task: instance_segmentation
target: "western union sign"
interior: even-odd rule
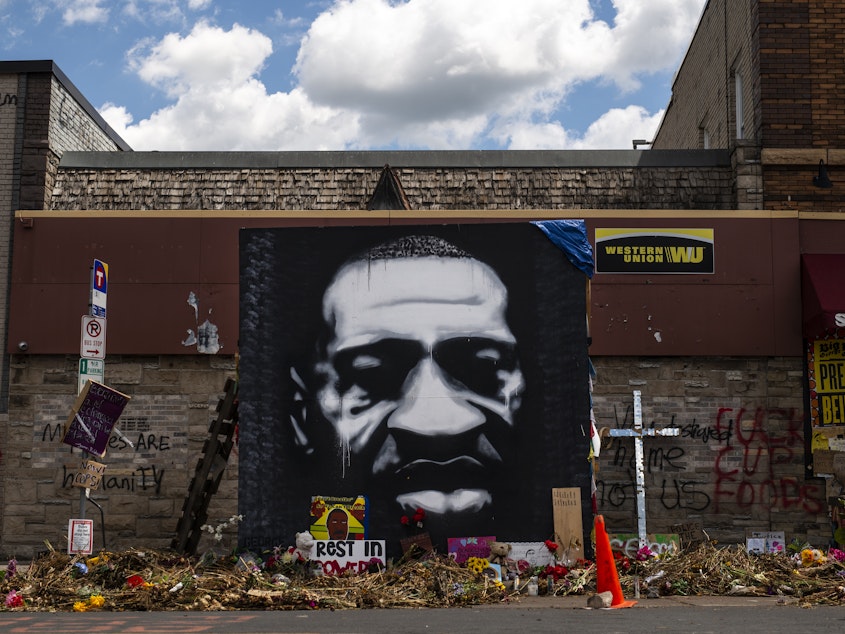
[[[595,257],[597,273],[672,274],[714,274],[714,229],[599,228],[595,228]]]

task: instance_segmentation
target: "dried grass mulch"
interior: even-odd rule
[[[0,582],[0,610],[49,611],[94,610],[117,611],[180,610],[280,610],[443,607],[476,605],[520,600],[510,589],[504,591],[486,576],[476,574],[448,558],[434,555],[355,575],[314,576],[307,565],[293,562],[264,569],[248,557],[204,558],[182,556],[173,552],[129,549],[123,552],[104,552],[94,557],[71,557],[56,550],[41,556],[15,575],[6,575]],[[618,571],[625,597],[633,597],[636,584],[646,596],[687,595],[783,596],[795,598],[800,605],[845,605],[845,564],[831,558],[824,564],[802,567],[785,554],[750,555],[742,546],[717,547],[709,542],[694,549],[644,562],[635,562],[630,569]],[[584,563],[552,586],[540,583],[540,594],[566,595],[595,593],[595,565]],[[10,596],[21,597],[20,608],[3,604]]]

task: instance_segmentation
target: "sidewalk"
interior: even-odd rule
[[[761,606],[770,607],[779,605],[786,606],[798,606],[800,600],[796,597],[774,596],[721,596],[717,595],[695,596],[685,596],[674,595],[651,599],[644,596],[638,599],[626,598],[637,602],[631,609],[679,607],[757,607]],[[527,609],[587,609],[587,601],[590,595],[579,595],[557,596],[552,597],[519,595],[510,601],[497,604],[488,604],[472,607],[482,609],[522,608]]]

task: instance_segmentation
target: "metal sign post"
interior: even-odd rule
[[[637,501],[637,511],[639,547],[643,548],[647,546],[646,513],[644,476],[644,461],[643,438],[647,436],[677,436],[681,433],[679,428],[666,428],[658,430],[652,428],[643,430],[642,418],[641,391],[635,389],[633,393],[634,405],[634,429],[610,429],[610,437],[633,437],[635,442],[636,497]]]
[[[78,393],[82,392],[88,379],[103,381],[104,375],[107,294],[108,282],[108,264],[95,258],[91,270],[89,297],[89,314],[82,317],[82,330],[80,344],[80,355],[78,385]],[[86,510],[86,502],[90,497],[90,489],[85,486],[80,493],[80,509],[79,518],[84,521]],[[86,461],[92,456],[87,452],[83,450],[83,457]]]

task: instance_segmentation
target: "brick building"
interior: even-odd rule
[[[68,483],[80,457],[59,439],[77,390],[80,315],[87,313],[89,266],[97,257],[111,266],[105,383],[133,397],[119,426],[132,445],[113,437],[107,457],[109,475],[91,497],[104,508],[107,547],[168,546],[223,383],[238,370],[238,228],[257,227],[503,222],[550,218],[583,218],[599,264],[589,294],[591,358],[597,372],[592,399],[599,429],[631,426],[632,390],[641,390],[645,425],[678,427],[680,436],[645,440],[648,530],[662,533],[691,520],[722,542],[741,542],[747,530],[776,531],[823,546],[832,536],[827,498],[841,493],[841,416],[832,409],[840,392],[828,372],[843,366],[835,315],[845,312],[841,284],[825,274],[845,270],[843,194],[838,175],[845,151],[835,124],[844,114],[835,90],[845,66],[835,24],[844,3],[816,1],[785,3],[709,1],[674,84],[672,100],[650,151],[177,153],[129,151],[53,63],[5,63],[0,66],[0,128],[7,148],[1,195],[9,220],[0,239],[11,284],[0,290],[10,309],[2,315],[8,333],[0,426],[0,553],[27,557],[41,548],[45,539],[61,547],[69,518],[77,516],[80,493]],[[606,438],[596,474],[597,502],[612,532],[636,532],[632,441]],[[678,234],[703,236],[713,255],[713,267],[683,272],[654,266],[633,236],[672,248]],[[237,513],[238,456],[235,450],[208,514],[212,523]],[[220,347],[204,348],[191,335],[212,321]],[[612,244],[644,255],[612,261],[602,249]],[[833,187],[817,188],[821,160]],[[825,382],[816,382],[818,356],[824,354]]]

